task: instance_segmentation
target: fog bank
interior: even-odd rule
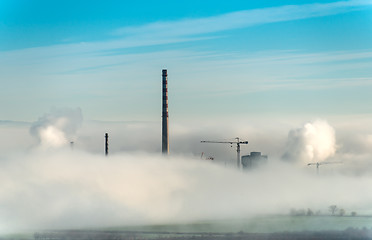
[[[196,125],[175,124],[171,129],[171,156],[163,157],[160,153],[160,129],[157,123],[145,122],[82,122],[81,109],[51,110],[33,123],[8,123],[0,125],[11,141],[3,141],[0,163],[0,232],[18,231],[22,229],[53,229],[191,222],[206,220],[248,218],[268,214],[289,214],[290,209],[309,209],[329,215],[328,206],[336,205],[347,213],[371,214],[372,193],[369,189],[372,183],[371,138],[365,128],[330,123],[324,120],[306,121],[300,124],[274,125],[270,126],[265,122],[248,124],[244,122],[224,128],[219,123]],[[235,168],[236,151],[227,144],[201,144],[199,140],[217,140],[221,136],[232,136],[248,136],[249,145],[242,147],[242,155],[252,151],[259,151],[269,155],[269,163],[259,168],[244,172]],[[307,166],[307,162],[323,162],[339,161],[343,164],[322,165],[318,175],[312,166]],[[103,155],[104,132],[109,132],[109,157]],[[200,152],[216,157],[214,161],[207,161],[200,158]],[[75,141],[74,150],[69,147],[69,141]],[[34,139],[29,138],[28,126]],[[283,162],[281,156],[288,160]]]
[[[177,156],[167,158],[143,153],[114,155],[105,157],[78,151],[64,150],[44,152],[37,151],[26,155],[10,156],[0,162],[0,205],[2,206],[0,215],[1,231],[13,231],[21,229],[98,227],[122,225],[188,222],[212,219],[247,218],[263,214],[287,214],[291,208],[309,208],[327,213],[329,205],[335,204],[343,208],[348,212],[368,213],[372,199],[372,192],[368,191],[372,183],[372,177],[347,177],[342,175],[318,176],[309,171],[276,161],[261,169],[247,173],[223,167],[209,162]]]

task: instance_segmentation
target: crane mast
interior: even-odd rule
[[[231,144],[236,144],[237,158],[237,168],[239,169],[241,165],[240,152],[240,145],[243,144],[248,144],[248,141],[240,141],[239,137],[236,137],[235,140],[237,141],[201,141],[201,143],[225,143],[229,144],[233,145]]]

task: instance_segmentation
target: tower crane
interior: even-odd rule
[[[240,144],[248,144],[248,141],[240,141],[239,137],[236,137],[235,140],[237,141],[201,141],[201,143],[225,143],[229,144],[233,145],[231,144],[236,144],[237,148],[236,147],[237,155],[237,166],[239,169],[241,164],[240,155]]]
[[[319,173],[319,166],[321,165],[332,164],[343,163],[341,162],[317,162],[313,163],[308,163],[307,166],[315,165],[317,170],[317,176]]]

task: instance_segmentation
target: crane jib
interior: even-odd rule
[[[237,166],[239,169],[241,164],[240,153],[240,144],[248,144],[248,141],[240,141],[240,140],[238,137],[234,139],[238,140],[236,141],[206,141],[201,141],[201,143],[225,143],[233,145],[231,144],[237,144]]]

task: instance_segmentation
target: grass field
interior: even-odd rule
[[[124,226],[107,228],[81,229],[78,230],[97,231],[110,231],[114,232],[119,231],[138,232],[139,236],[147,236],[145,237],[155,236],[159,233],[166,233],[170,236],[174,233],[236,233],[240,232],[251,233],[265,233],[288,232],[315,231],[323,231],[327,230],[342,231],[350,227],[360,229],[364,228],[372,229],[372,216],[357,216],[353,217],[347,216],[342,217],[338,216],[277,216],[264,216],[247,219],[217,220],[179,224],[150,225],[140,226]],[[28,232],[23,234],[0,235],[0,240],[5,239],[12,239],[16,240],[21,239],[26,240],[35,238],[33,236],[34,232]],[[54,231],[50,229],[45,229],[45,232]]]
[[[118,230],[160,232],[237,232],[241,231],[246,232],[264,233],[290,231],[305,231],[303,230],[311,231],[334,230],[344,230],[349,227],[356,228],[372,228],[372,217],[357,216],[355,217],[323,216],[264,216],[248,219],[241,219],[208,221],[184,224],[137,226],[130,226],[114,228],[109,228],[112,230]]]

